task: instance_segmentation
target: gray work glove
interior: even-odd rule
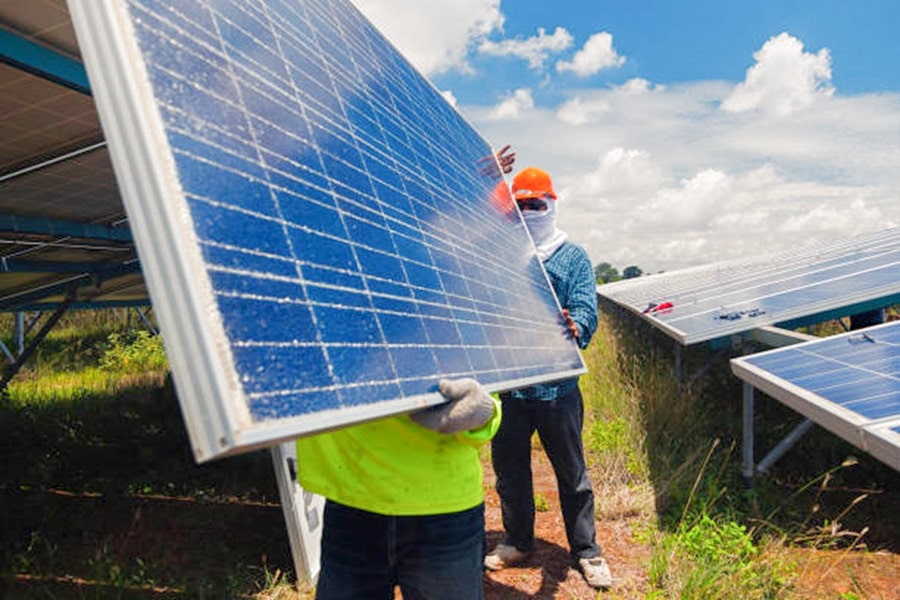
[[[453,380],[440,380],[438,389],[448,402],[421,410],[410,414],[410,418],[418,424],[443,434],[451,434],[480,428],[493,417],[495,406],[492,399],[475,379],[468,378]]]

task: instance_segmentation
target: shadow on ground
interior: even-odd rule
[[[234,597],[259,592],[276,573],[289,574],[293,571],[288,540],[269,453],[262,451],[198,466],[194,463],[171,385],[161,389],[132,390],[118,397],[89,398],[65,405],[14,407],[7,402],[0,407],[0,578],[0,598],[97,598]]]

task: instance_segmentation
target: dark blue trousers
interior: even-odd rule
[[[480,600],[483,596],[484,504],[462,512],[421,516],[387,516],[351,508],[328,500],[325,504],[320,573],[316,591],[316,600],[393,600],[395,586],[399,586],[405,600]]]
[[[571,554],[576,558],[590,558],[601,554],[595,539],[594,512],[594,497],[584,458],[582,435],[584,412],[581,391],[576,387],[573,392],[551,401],[517,399],[501,393],[503,413],[500,429],[492,441],[492,461],[497,480],[496,486],[501,502],[503,524],[506,534],[506,543],[526,552],[533,548],[535,511],[531,461],[531,436],[536,430],[556,475],[562,513]]]

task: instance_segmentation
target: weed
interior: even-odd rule
[[[167,370],[167,361],[161,337],[157,335],[152,335],[145,330],[139,330],[127,335],[116,333],[110,334],[108,339],[109,345],[99,362],[100,369],[122,373],[138,373],[148,371]]]
[[[535,510],[538,512],[546,512],[550,510],[549,502],[546,497],[539,493],[535,493],[534,498]]]

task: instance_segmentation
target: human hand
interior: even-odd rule
[[[567,309],[562,309],[562,315],[565,324],[571,337],[576,340],[580,338],[580,332],[577,325],[571,317],[570,311]]]
[[[501,177],[501,173],[511,173],[516,156],[515,153],[506,154],[512,146],[508,144],[494,154],[479,158],[477,162],[480,167],[481,174],[492,178],[497,178]]]
[[[453,380],[444,379],[439,382],[439,392],[449,401],[442,404],[424,409],[410,414],[411,419],[422,426],[444,434],[451,434],[480,428],[493,417],[495,408],[493,400],[476,380],[471,377]]]
[[[502,171],[502,172],[507,174],[511,172],[515,161],[516,156],[514,152],[510,154],[506,154],[510,149],[512,145],[507,144],[496,153],[496,157]]]

